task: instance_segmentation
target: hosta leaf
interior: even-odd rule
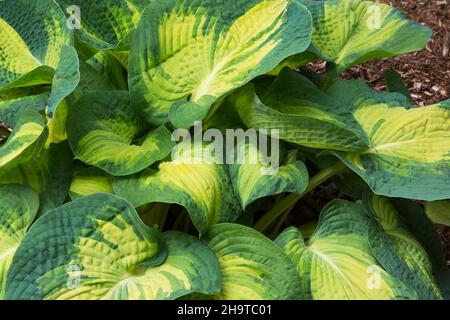
[[[242,119],[247,126],[256,129],[277,130],[279,138],[287,141],[312,148],[320,148],[338,150],[359,150],[368,145],[368,140],[348,109],[338,104],[339,100],[334,99],[321,91],[311,82],[300,74],[284,69],[262,98],[258,97],[252,85],[243,88],[233,95],[232,100]]]
[[[35,110],[30,109],[22,112],[13,130],[4,145],[0,146],[0,168],[12,167],[25,162],[39,156],[42,150],[48,136],[48,130],[41,115]]]
[[[37,0],[32,2],[24,0],[6,0],[1,2],[0,11],[0,37],[2,41],[0,48],[0,83],[0,89],[4,90],[16,87],[21,87],[52,83],[54,72],[60,61],[62,47],[66,44],[71,44],[72,36],[67,24],[64,14],[56,3],[51,0]]]
[[[385,104],[368,104],[362,106],[353,113],[355,117],[369,137],[371,144],[370,148],[355,153],[338,153],[339,158],[365,180],[376,194],[392,197],[400,197],[427,200],[431,201],[450,198],[450,108],[444,104],[410,109],[400,106],[392,107]]]
[[[327,299],[338,300],[354,299],[358,300],[415,298],[415,293],[406,287],[379,267],[375,258],[370,250],[368,238],[368,227],[369,217],[361,205],[339,200],[330,204],[323,210],[319,224],[313,236],[305,243],[300,232],[295,228],[290,228],[283,232],[276,241],[293,261],[303,282],[303,287],[309,298],[317,300]]]
[[[450,226],[450,200],[442,200],[440,201],[428,202],[425,207],[427,216],[435,223],[443,225]]]
[[[113,180],[113,188],[115,193],[131,202],[135,207],[154,202],[170,203],[182,205],[187,209],[195,227],[202,234],[212,225],[222,222],[233,222],[242,212],[239,203],[234,194],[226,166],[214,162],[207,150],[201,146],[193,146],[189,151],[184,145],[185,151],[174,154],[172,161],[159,164],[159,171],[148,170],[136,175]]]
[[[86,163],[97,167],[112,175],[121,176],[137,173],[155,162],[164,158],[169,154],[174,144],[171,140],[171,133],[163,126],[153,131],[142,138],[147,129],[147,125],[134,113],[129,101],[128,93],[124,91],[110,91],[93,93],[83,96],[69,111],[67,130],[70,144],[76,157]]]
[[[306,5],[313,15],[313,31],[312,46],[319,56],[328,61],[336,63],[338,72],[372,59],[394,56],[409,52],[421,50],[425,47],[431,36],[432,31],[416,22],[408,21],[400,11],[387,5],[371,1],[351,0],[333,0],[321,1],[301,0],[300,2]]]
[[[440,299],[441,295],[436,285],[433,275],[433,267],[426,251],[404,225],[401,217],[387,198],[374,195],[366,195],[366,202],[374,217],[369,225],[369,240],[370,246],[379,263],[391,274],[402,281],[417,292],[420,299]]]
[[[450,186],[448,182],[450,174],[450,105],[446,102],[421,108],[411,108],[406,96],[395,93],[377,93],[361,81],[337,81],[324,93],[302,76],[285,69],[261,98],[256,96],[251,86],[243,88],[232,97],[235,107],[246,125],[255,129],[278,130],[281,139],[307,147],[343,151],[336,153],[342,161],[363,178],[375,193],[380,195],[428,200],[437,200],[450,198]]]
[[[222,272],[222,288],[220,294],[210,297],[214,299],[237,300],[297,300],[303,297],[301,283],[294,266],[283,252],[270,240],[258,232],[250,228],[235,224],[221,224],[211,227],[204,239],[215,253],[219,261]]]
[[[166,299],[173,299],[192,292],[210,294],[218,291],[220,287],[220,269],[214,254],[199,240],[193,237],[177,233],[164,234],[161,239],[159,232],[144,225],[135,210],[128,202],[109,194],[97,194],[72,202],[50,212],[38,220],[24,239],[15,257],[7,283],[6,299]]]
[[[256,77],[272,70],[285,58],[304,51],[309,46],[311,17],[308,11],[301,5],[294,1],[278,0],[237,0],[222,2],[211,0],[169,0],[165,1],[152,1],[144,12],[135,36],[131,52],[129,81],[134,102],[145,111],[148,120],[154,122],[166,122],[168,117],[176,127],[190,127],[195,121],[203,119],[207,114],[212,104],[219,98]]]
[[[80,68],[79,61],[76,50],[71,46],[63,45],[61,52],[61,58],[54,77],[52,90],[48,101],[47,114],[51,117],[53,117],[60,102],[74,91],[80,80]]]
[[[7,124],[13,128],[16,126],[20,118],[22,111],[30,109],[39,112],[43,112],[46,107],[49,94],[45,92],[41,94],[19,97],[12,99],[4,100],[0,99],[0,120]]]
[[[112,177],[106,173],[94,167],[77,167],[74,171],[69,191],[70,198],[73,200],[97,193],[109,193],[113,194],[112,181]]]
[[[403,222],[408,229],[426,250],[433,265],[433,273],[442,295],[446,300],[450,300],[450,271],[444,255],[444,249],[439,235],[436,231],[436,228],[432,221],[428,218],[422,207],[414,201],[405,199],[391,199],[391,202],[394,206],[396,210],[403,218]]]
[[[29,186],[40,195],[40,199],[39,216],[59,206],[64,202],[67,196],[72,172],[72,156],[69,146],[65,143],[53,145],[38,158],[27,162],[9,169],[0,170],[0,185],[7,184],[20,184]]]
[[[36,193],[28,187],[17,185],[0,185],[0,300],[4,295],[7,275],[15,253],[22,239],[25,235],[33,221],[39,207],[39,199]]]
[[[151,0],[100,0],[96,1],[84,0],[57,0],[58,3],[72,13],[71,6],[78,6],[81,14],[80,25],[81,28],[78,33],[81,40],[86,42],[100,50],[114,49],[119,45],[128,46],[130,41],[130,37],[137,26],[140,19],[141,13],[145,6]]]
[[[233,183],[233,186],[240,198],[242,206],[245,209],[248,205],[257,200],[266,197],[279,194],[285,192],[303,193],[307,189],[309,176],[306,166],[300,161],[296,161],[287,165],[275,168],[267,162],[260,150],[253,144],[247,143],[236,147],[238,155],[245,155],[245,159],[243,159],[242,164],[230,165],[230,176]]]

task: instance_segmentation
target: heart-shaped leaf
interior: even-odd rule
[[[218,2],[214,0],[167,0],[162,2],[153,0],[145,9],[135,36],[131,52],[129,81],[134,103],[144,111],[149,121],[158,123],[165,122],[169,118],[176,127],[189,127],[206,116],[212,104],[226,94],[256,77],[272,70],[286,58],[303,51],[309,46],[311,34],[311,15],[299,2],[284,0],[238,0],[230,2]]]

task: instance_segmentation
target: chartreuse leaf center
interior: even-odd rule
[[[173,299],[194,292],[205,294],[213,294],[220,290],[220,271],[218,263],[212,251],[198,239],[184,234],[171,232],[163,234],[144,225],[135,210],[128,202],[109,194],[96,194],[72,202],[50,212],[39,219],[33,226],[19,247],[8,278],[6,299],[113,299],[117,300],[158,299]]]
[[[176,127],[189,127],[206,116],[212,104],[226,94],[256,77],[272,70],[284,59],[294,54],[302,52],[308,47],[310,39],[310,14],[305,8],[296,2],[283,0],[267,0],[235,1],[231,6],[227,3],[209,0],[203,1],[170,0],[163,3],[151,2],[144,12],[135,36],[131,55],[129,80],[134,103],[143,110],[150,122],[164,122],[169,118]]]
[[[353,299],[357,300],[376,299],[408,299],[417,297],[415,292],[398,280],[385,272],[378,264],[369,247],[368,230],[369,217],[364,210],[361,205],[343,201],[335,201],[327,206],[322,212],[319,224],[315,232],[309,241],[305,242],[301,233],[293,227],[286,230],[277,238],[276,243],[281,246],[296,266],[303,283],[303,287],[309,298],[317,300],[326,299]]]

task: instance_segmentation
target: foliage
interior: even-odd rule
[[[450,224],[450,100],[420,108],[413,106],[409,93],[394,70],[386,70],[389,92],[376,92],[363,82],[341,80],[340,73],[367,60],[389,57],[423,49],[432,35],[429,29],[405,18],[401,12],[387,5],[361,0],[162,0],[34,0],[5,0],[0,2],[0,299],[450,299],[450,276],[433,223]],[[348,200],[337,199],[324,207],[318,221],[280,231],[289,214],[301,215],[295,203],[332,177]],[[231,145],[232,160],[244,154],[244,161],[220,161],[221,148],[211,148],[232,129],[242,133],[252,130],[280,144],[267,147],[250,140]],[[310,61],[327,61],[327,73],[317,75],[305,67]],[[75,18],[67,7],[75,5],[81,10],[80,27],[74,27]],[[269,150],[279,158],[279,166],[274,169],[265,157]],[[201,120],[203,143],[188,141],[187,136],[197,136]],[[173,132],[184,132],[184,141],[174,140]]]

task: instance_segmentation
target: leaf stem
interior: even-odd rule
[[[276,203],[273,208],[269,211],[254,225],[254,229],[261,232],[265,230],[278,218],[287,210],[292,206],[293,206],[302,198],[323,183],[328,180],[332,177],[346,169],[346,167],[343,163],[339,161],[338,163],[325,169],[320,172],[310,180],[308,187],[304,193],[300,194],[294,193],[290,194]]]

